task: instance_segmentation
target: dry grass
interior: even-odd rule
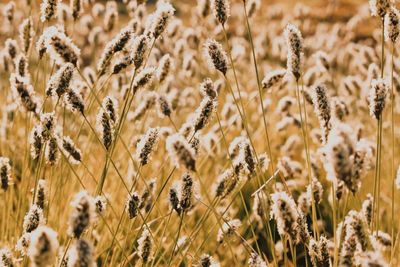
[[[158,36],[146,21],[166,5],[145,4],[131,10],[125,3],[85,1],[75,21],[69,12],[65,19],[52,17],[42,23],[39,1],[1,1],[0,7],[4,10],[15,4],[9,21],[4,13],[0,18],[0,156],[10,160],[0,160],[0,247],[10,250],[0,250],[0,266],[144,266],[398,266],[399,194],[394,182],[398,165],[398,134],[400,78],[397,74],[398,43],[384,42],[384,62],[382,66],[382,30],[379,18],[370,16],[367,1],[326,1],[261,1],[261,6],[247,19],[242,1],[221,1],[231,2],[231,15],[223,26],[214,18],[213,9],[200,15],[196,1],[170,1],[176,11],[167,21],[167,28]],[[296,81],[292,65],[287,69],[288,46],[283,32],[289,22],[301,31],[303,51],[299,77]],[[51,145],[42,132],[37,158],[33,157],[31,135],[35,128],[47,126],[39,118],[54,111],[55,126],[46,133],[59,142],[53,147],[60,159],[53,162],[46,151]],[[385,106],[379,120],[371,116],[369,104],[376,104],[377,98],[370,98],[372,81],[382,76],[386,79],[388,92],[384,100]],[[138,57],[137,44],[140,37],[148,40],[141,59],[113,75],[113,67],[125,57]],[[99,62],[104,59],[111,40],[119,37],[125,26],[129,28],[127,44],[110,46],[110,57],[104,60],[104,75],[99,75]],[[27,17],[32,20],[32,39],[26,52],[19,27]],[[84,104],[84,111],[71,111],[66,94],[78,93]],[[215,39],[221,46],[214,47],[220,54],[211,53],[211,61],[219,61],[218,70],[206,60],[208,38]],[[28,217],[42,192],[45,204],[36,211],[44,214],[37,225]],[[69,137],[80,151],[77,163],[63,146],[62,137]],[[51,78],[66,87],[63,93],[45,96]],[[54,78],[66,65],[74,70],[70,81],[60,81]],[[263,79],[277,69],[286,73],[267,88]],[[67,35],[80,50],[77,64],[71,59]],[[59,50],[70,57],[57,58],[54,50],[57,36],[65,46]],[[36,43],[45,34],[47,50],[40,58]],[[36,110],[27,109],[26,95],[39,98]],[[106,207],[102,213],[94,207],[98,196],[103,196]],[[115,23],[107,31],[107,17],[114,12],[118,13]],[[138,79],[146,72],[153,78],[136,87]],[[375,197],[370,206],[372,219],[368,220],[367,193]],[[28,66],[26,71],[17,63],[20,55],[25,55]],[[47,31],[55,24],[63,25],[65,33]],[[164,70],[165,55],[170,55],[171,70]],[[215,265],[206,265],[204,254],[212,256]],[[10,52],[10,39],[15,40],[16,54]],[[119,104],[104,104],[109,95]],[[95,6],[108,6],[96,15]],[[21,247],[21,237],[32,243]],[[314,194],[306,190],[313,180]],[[206,77],[210,90],[203,92]],[[127,199],[132,199],[130,210],[126,209]],[[8,255],[15,265],[6,265]],[[142,107],[143,116],[135,116]],[[58,234],[53,238],[49,227]],[[327,142],[322,142],[325,130]],[[228,177],[223,185],[220,178]],[[179,199],[171,197],[175,191]],[[26,90],[31,84],[33,92]]]

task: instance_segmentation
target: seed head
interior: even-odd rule
[[[52,76],[47,84],[46,93],[47,96],[58,96],[59,98],[63,96],[66,91],[68,90],[73,76],[74,70],[75,69],[74,65],[70,63],[66,63]]]
[[[140,142],[137,144],[136,151],[136,157],[140,162],[141,165],[146,165],[149,161],[151,158],[151,154],[152,152],[155,148],[157,144],[159,137],[159,129],[157,128],[150,128],[146,133],[145,135],[140,138]]]
[[[38,158],[41,152],[43,146],[44,140],[42,133],[43,132],[42,127],[40,124],[38,124],[34,126],[31,132],[29,141],[30,143],[30,147],[31,157],[34,159]]]
[[[58,142],[56,137],[50,137],[50,138],[47,142],[45,151],[45,155],[46,163],[50,165],[55,165],[58,161],[60,158],[60,152],[58,146]]]
[[[215,69],[219,71],[225,76],[228,68],[228,61],[226,53],[223,49],[220,43],[212,39],[207,39],[204,45],[204,54],[207,60],[210,67]]]
[[[56,261],[56,257],[59,246],[59,243],[57,239],[57,233],[50,228],[45,226],[41,226],[34,231],[31,235],[31,239],[28,251],[28,254],[32,264],[35,267],[41,267],[52,266]]]
[[[171,106],[166,97],[162,94],[158,94],[157,100],[158,108],[160,115],[160,117],[164,116],[168,117],[171,115],[172,111]]]
[[[187,169],[191,171],[195,171],[195,165],[196,161],[195,156],[195,152],[186,139],[182,135],[178,134],[173,135],[168,137],[166,141],[166,145],[168,153],[171,158],[175,163],[178,168],[182,165]]]
[[[157,7],[156,11],[151,16],[151,21],[149,29],[147,31],[156,39],[163,33],[172,17],[173,17],[175,10],[171,4],[167,2],[161,2]]]
[[[168,54],[166,54],[160,59],[158,67],[156,71],[157,76],[159,83],[159,84],[163,84],[167,79],[173,64],[171,56]]]
[[[10,78],[11,88],[14,96],[23,107],[29,112],[37,113],[40,105],[39,100],[35,95],[34,89],[33,89],[32,85],[28,82],[26,78],[19,77],[15,74],[11,74]]]
[[[32,19],[30,18],[26,18],[21,24],[19,28],[19,36],[22,47],[24,53],[27,54],[32,44],[34,32],[33,27]]]
[[[193,201],[194,195],[194,182],[192,177],[187,173],[182,176],[181,188],[180,189],[181,193],[180,198],[180,205],[179,205],[182,212],[187,212],[193,208],[194,204],[194,199]]]
[[[217,242],[222,243],[227,239],[235,234],[236,230],[241,226],[241,221],[237,219],[235,219],[233,220],[225,221],[221,228],[219,230],[217,236]]]
[[[46,200],[46,181],[42,179],[38,180],[37,191],[35,199],[35,203],[40,209],[44,210],[44,208]]]
[[[216,99],[218,95],[218,93],[213,82],[210,78],[207,78],[203,80],[203,81],[200,85],[200,90],[201,94],[205,97],[207,96],[211,99]]]
[[[136,69],[138,69],[142,66],[146,52],[148,48],[149,38],[145,35],[140,35],[134,39],[132,47],[131,56],[133,62]]]
[[[295,203],[292,197],[291,197],[285,192],[277,192],[272,194],[271,193],[272,205],[271,210],[273,218],[277,221],[277,225],[278,231],[280,235],[289,235],[293,240],[297,240],[298,228],[298,222],[299,214]]]
[[[263,259],[256,253],[252,253],[248,261],[248,266],[251,267],[267,267],[267,265]]]
[[[223,25],[225,24],[227,20],[230,16],[230,4],[229,0],[211,0],[211,7],[213,11],[213,13],[216,19]]]
[[[287,72],[292,73],[297,82],[301,75],[301,68],[303,52],[303,41],[301,33],[297,27],[289,23],[286,27],[284,33],[288,52],[287,59]]]
[[[49,21],[54,17],[56,16],[56,13],[58,5],[60,1],[58,0],[43,0],[41,4],[41,17],[40,17],[42,22]]]
[[[93,252],[93,248],[91,244],[88,240],[83,239],[79,239],[74,241],[74,243],[70,250],[68,250],[67,261],[67,266],[70,267],[85,266],[90,267],[95,266],[95,262]]]
[[[152,67],[147,67],[141,71],[135,78],[133,82],[133,86],[132,87],[134,95],[139,89],[145,90],[148,86],[150,86],[152,82],[155,75],[155,69]]]
[[[246,8],[248,17],[251,18],[256,12],[256,11],[260,9],[261,4],[260,0],[250,0],[246,1]]]
[[[385,35],[387,42],[389,39],[392,43],[396,43],[397,40],[400,32],[400,26],[399,24],[400,20],[400,16],[399,12],[396,8],[396,7],[393,6],[389,8],[387,13],[385,17],[385,23],[384,27],[385,31]]]
[[[99,215],[104,215],[105,211],[106,211],[107,203],[105,197],[98,195],[100,196],[96,196],[94,200],[96,212]]]
[[[114,28],[115,25],[118,18],[118,12],[116,8],[117,7],[107,7],[104,16],[104,30],[107,32],[111,32]]]
[[[83,98],[81,93],[75,88],[69,88],[64,95],[63,99],[65,104],[66,108],[72,112],[78,111],[79,112],[82,114],[84,114],[85,108],[85,106]]]
[[[73,210],[70,216],[68,231],[69,236],[74,237],[78,239],[80,238],[82,234],[89,225],[94,222],[95,218],[95,207],[94,200],[86,191],[82,191],[76,194],[71,204]]]
[[[329,135],[327,144],[324,149],[326,149],[326,160],[325,168],[327,172],[328,176],[327,178],[332,181],[341,181],[348,184],[351,184],[352,177],[351,177],[353,165],[352,162],[352,157],[354,153],[355,149],[355,139],[350,128],[346,125],[337,123],[332,129]]]
[[[213,259],[213,257],[207,254],[203,254],[200,258],[196,266],[194,267],[220,267],[220,264]]]
[[[363,202],[362,205],[361,214],[363,215],[364,219],[368,226],[369,225],[370,225],[372,221],[372,217],[373,201],[373,196],[370,194],[368,194],[366,198]]]
[[[145,228],[143,231],[141,236],[138,241],[138,253],[143,262],[143,263],[147,263],[149,260],[151,256],[152,248],[152,243],[151,236],[150,234],[149,229]]]
[[[3,7],[3,12],[2,12],[4,16],[8,21],[11,24],[14,18],[15,7],[15,3],[12,1]]]
[[[279,69],[268,72],[267,74],[262,81],[262,88],[266,90],[270,89],[271,88],[281,82],[284,77],[286,73],[286,70],[282,69]]]
[[[12,253],[10,249],[6,247],[0,249],[0,266],[9,267],[13,267],[14,265],[14,259]]]
[[[114,136],[114,132],[118,119],[118,103],[116,99],[110,96],[108,96],[103,99],[102,106],[99,111],[97,115],[96,123],[97,129],[101,137],[104,147],[108,150],[112,143]]]
[[[62,65],[65,63],[71,63],[75,66],[77,66],[78,60],[80,56],[80,50],[66,34],[55,27],[51,29],[53,30],[45,31],[46,36],[44,39],[44,44],[46,47],[46,52],[48,52],[50,56],[58,65]]]
[[[196,110],[194,114],[192,122],[194,131],[196,132],[204,128],[208,123],[214,111],[216,110],[217,104],[216,100],[213,99],[209,97],[204,97],[200,105]]]
[[[9,158],[4,157],[0,157],[0,174],[1,190],[2,188],[5,192],[7,190],[9,186],[9,182],[11,181],[11,169],[10,162]]]
[[[307,186],[307,195],[309,203],[312,203],[312,201],[316,201],[314,202],[318,204],[322,201],[323,193],[323,188],[321,183],[314,177],[312,180],[311,184]]]
[[[107,43],[99,60],[97,66],[98,75],[99,77],[105,74],[107,69],[109,66],[114,55],[118,52],[122,51],[127,44],[130,40],[133,34],[131,30],[127,27],[125,27],[119,32],[117,36],[115,36],[112,40]]]
[[[27,79],[28,81],[30,80],[30,76],[28,70],[28,61],[25,55],[23,54],[21,54],[17,56],[15,60],[16,73],[23,78]]]
[[[323,133],[322,136],[323,143],[326,143],[331,127],[331,121],[330,123],[331,115],[331,110],[329,98],[328,98],[326,86],[324,84],[320,84],[313,89],[312,100],[314,107],[314,111],[316,114],[320,123],[320,126]]]
[[[82,158],[82,154],[80,149],[76,147],[76,146],[73,141],[69,136],[63,136],[63,137],[59,139],[59,146],[62,148],[63,152],[68,159],[71,163],[72,164],[78,164],[81,162]]]
[[[380,117],[385,106],[386,98],[387,94],[389,90],[388,85],[386,80],[384,79],[378,78],[380,79],[373,79],[371,82],[371,88],[369,92],[369,99],[368,97],[369,103],[370,115],[376,119],[380,119]]]
[[[14,60],[17,55],[18,51],[18,46],[17,42],[13,39],[8,38],[5,42],[5,50],[10,58]]]
[[[386,0],[369,0],[369,5],[372,17],[373,16],[379,16],[383,20],[390,6],[390,3]]]
[[[129,216],[130,220],[131,219],[135,218],[138,214],[139,211],[140,199],[137,193],[138,192],[133,192],[132,194],[128,195],[128,198],[125,207],[126,211]]]
[[[77,20],[79,16],[82,11],[82,1],[80,0],[71,0],[70,3],[70,8],[72,11],[72,16],[75,21]]]

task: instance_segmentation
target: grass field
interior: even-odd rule
[[[17,0],[0,2],[0,218],[0,266],[287,266],[399,266],[400,200],[399,138],[400,88],[398,41],[400,16],[395,5],[386,0],[306,1],[223,0],[175,1],[90,1]]]

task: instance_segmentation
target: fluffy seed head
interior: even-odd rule
[[[72,139],[68,136],[63,136],[59,141],[59,145],[63,151],[63,152],[68,159],[71,163],[72,164],[78,164],[81,162],[82,158],[82,154],[80,149],[76,147],[76,146]]]
[[[60,1],[58,0],[43,0],[40,7],[41,7],[41,16],[40,18],[42,22],[49,21],[54,17],[56,16],[56,13],[58,5]]]
[[[178,168],[182,165],[188,170],[195,171],[195,165],[196,161],[195,156],[195,152],[186,139],[182,135],[178,134],[175,134],[168,137],[166,141],[166,145],[169,155],[173,160]]]
[[[159,94],[157,98],[158,109],[160,113],[160,117],[165,116],[170,116],[172,112],[171,106],[168,100],[163,94]]]
[[[43,210],[45,205],[46,199],[46,181],[42,179],[41,178],[38,182],[37,193],[35,199],[35,203],[39,208]]]
[[[40,105],[39,100],[36,96],[33,88],[26,78],[18,77],[14,74],[11,74],[10,79],[11,88],[14,96],[21,105],[29,112],[37,113]]]
[[[371,88],[369,92],[369,99],[368,97],[369,103],[370,115],[376,119],[380,119],[380,117],[385,106],[386,98],[389,89],[387,81],[384,79],[378,78],[380,79],[373,79],[371,82]]]
[[[200,258],[196,266],[197,267],[220,267],[220,264],[213,259],[213,257],[207,254],[203,254]]]
[[[400,20],[400,16],[399,12],[396,8],[396,7],[393,6],[389,8],[388,12],[385,17],[385,27],[384,25],[386,41],[387,40],[389,40],[394,43],[397,41],[400,31],[400,26],[399,24]]]
[[[95,262],[93,254],[93,248],[91,244],[88,240],[82,239],[77,239],[72,246],[68,251],[67,259],[67,266],[69,267],[73,267],[84,266],[91,267],[95,266]]]
[[[149,40],[147,36],[145,35],[140,35],[134,39],[132,47],[131,56],[133,62],[136,69],[138,69],[142,66],[144,59],[144,57],[148,48],[148,44]]]
[[[98,195],[100,196],[96,196],[94,200],[96,211],[97,214],[100,215],[104,215],[105,212],[107,207],[107,203],[105,197]]]
[[[298,28],[294,25],[289,23],[286,27],[284,33],[288,52],[287,59],[287,72],[292,73],[297,82],[301,75],[301,68],[303,52],[303,42],[302,35]]]
[[[110,41],[107,43],[100,58],[98,62],[97,67],[98,76],[101,76],[106,73],[107,68],[108,68],[114,55],[124,49],[124,48],[131,38],[133,34],[131,29],[127,27],[125,27]]]
[[[30,153],[32,158],[34,159],[38,158],[40,154],[44,143],[44,139],[42,135],[43,129],[42,131],[42,126],[39,124],[38,124],[34,126],[31,132],[29,141],[30,145]]]
[[[281,82],[286,73],[286,70],[282,69],[278,69],[268,72],[267,74],[262,81],[262,85],[263,89],[267,90],[271,88]]]
[[[182,212],[186,212],[192,209],[194,204],[194,182],[192,177],[187,173],[182,176],[182,182],[180,190],[181,190],[180,201],[180,207],[182,211]]]
[[[373,16],[379,16],[383,20],[390,6],[390,4],[388,0],[369,0],[369,5],[372,17]]]
[[[46,36],[44,39],[44,43],[46,47],[46,52],[48,52],[50,56],[58,65],[62,65],[65,63],[71,63],[75,66],[77,66],[78,60],[80,56],[80,50],[67,35],[63,32],[59,30],[54,27],[52,30],[46,32]]]
[[[108,150],[112,143],[114,136],[114,132],[116,124],[118,120],[118,103],[116,99],[108,95],[102,102],[102,106],[99,111],[97,115],[96,123],[97,129],[101,137],[104,147]]]
[[[0,266],[9,267],[13,267],[14,265],[14,261],[12,253],[10,249],[5,247],[1,249],[0,250]]]
[[[214,111],[216,110],[217,104],[216,100],[213,99],[207,96],[208,97],[204,97],[200,105],[196,110],[192,119],[193,127],[193,128],[195,132],[199,131],[205,127],[207,125],[211,118]]]
[[[60,98],[69,88],[75,68],[74,65],[70,63],[66,63],[51,77],[47,85],[46,91],[46,95],[49,96],[57,96]]]
[[[237,219],[235,219],[233,220],[225,221],[221,228],[219,230],[217,236],[217,242],[222,243],[228,238],[234,235],[236,231],[241,225],[241,221]]]
[[[57,239],[57,233],[50,228],[45,226],[41,226],[34,231],[31,235],[31,239],[28,251],[28,254],[32,264],[35,267],[43,267],[52,266],[56,260],[56,257],[59,246],[59,243]]]
[[[372,220],[373,199],[373,196],[370,194],[368,194],[366,198],[363,202],[362,205],[361,214],[363,215],[365,222],[369,225],[371,224]]]
[[[312,95],[312,101],[314,106],[314,110],[317,116],[320,123],[320,126],[323,133],[322,136],[323,143],[326,143],[331,127],[331,121],[330,123],[331,115],[331,110],[329,98],[328,98],[326,86],[323,84],[321,84],[315,87],[314,87]]]
[[[351,129],[347,125],[341,124],[336,124],[332,129],[329,135],[327,144],[324,149],[326,149],[326,160],[325,168],[328,174],[327,178],[332,181],[341,181],[348,184],[351,184],[353,163],[352,159],[355,149],[355,139]]]
[[[79,239],[82,234],[89,225],[94,222],[95,218],[95,207],[93,198],[85,191],[82,191],[76,194],[71,204],[73,210],[70,216],[69,224],[68,229],[68,234],[72,237]]]
[[[55,165],[58,161],[60,159],[60,155],[58,145],[58,141],[56,137],[50,137],[46,144],[45,155],[46,163],[50,165]]]
[[[203,81],[200,85],[200,91],[201,93],[204,97],[207,96],[212,99],[216,99],[218,95],[218,93],[213,82],[210,78],[207,78],[203,80]]]
[[[314,177],[312,180],[311,185],[308,185],[307,188],[307,196],[309,200],[310,204],[312,200],[316,202],[314,203],[319,203],[322,201],[323,193],[323,188],[321,183]],[[314,195],[311,195],[312,194]]]
[[[34,33],[32,19],[30,18],[26,18],[21,24],[19,28],[19,36],[22,47],[24,53],[27,54],[32,44],[32,41]]]
[[[252,253],[248,261],[248,266],[251,267],[267,267],[267,265],[263,259],[256,253]]]
[[[84,114],[85,108],[85,104],[81,93],[75,88],[69,88],[64,95],[63,99],[65,104],[66,108],[72,112],[78,111],[79,112],[82,114]]]
[[[213,13],[216,19],[223,25],[225,24],[230,15],[230,5],[229,0],[211,0],[211,7],[213,11]]]
[[[158,80],[160,84],[163,84],[167,79],[173,64],[171,56],[169,54],[165,54],[160,60],[158,67],[156,71]]]
[[[207,39],[204,45],[204,54],[210,67],[219,71],[225,76],[228,68],[228,61],[226,53],[223,49],[220,43],[212,39]]]
[[[133,192],[133,193],[129,195],[126,203],[125,208],[130,219],[131,219],[135,218],[138,214],[138,208],[140,204],[140,199],[137,193],[138,192]]]
[[[299,214],[295,203],[292,197],[291,197],[285,192],[277,192],[272,194],[271,193],[272,205],[271,210],[273,218],[277,221],[278,232],[282,236],[286,234],[290,236],[294,240],[296,240],[298,226],[298,222]]]
[[[143,263],[147,263],[149,260],[151,256],[152,247],[152,243],[151,236],[149,231],[146,226],[146,228],[143,231],[141,236],[138,241],[138,253],[141,258],[143,262]]]
[[[145,165],[149,162],[152,151],[154,150],[157,144],[159,136],[159,129],[157,128],[150,128],[146,133],[145,135],[140,138],[140,142],[137,144],[136,151],[136,157],[140,162],[141,165]]]
[[[39,206],[35,205],[32,205],[27,213],[24,218],[23,226],[24,232],[29,233],[30,233],[36,229],[41,225],[44,225],[45,221],[44,222],[43,211]]]
[[[82,11],[82,1],[80,0],[71,0],[70,3],[70,8],[72,11],[72,16],[75,21],[77,20],[79,16]]]
[[[156,39],[163,33],[172,17],[173,17],[175,10],[171,4],[167,2],[161,2],[157,7],[157,9],[153,15],[151,15],[151,22],[150,27],[147,31]]]
[[[8,189],[9,183],[11,180],[11,168],[9,158],[4,157],[0,157],[0,174],[1,190],[2,188],[5,192]]]
[[[155,74],[155,68],[151,67],[147,67],[141,71],[135,78],[133,82],[133,86],[132,87],[134,95],[139,89],[141,89],[145,90],[152,82],[154,78]]]

